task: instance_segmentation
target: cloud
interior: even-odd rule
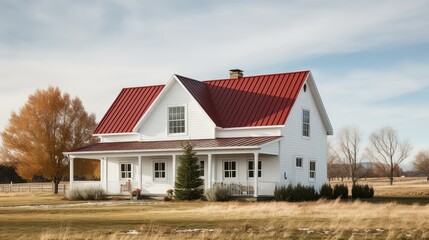
[[[101,118],[122,87],[166,83],[174,72],[200,79],[222,78],[227,76],[227,70],[233,67],[243,68],[246,74],[261,74],[273,71],[273,66],[286,66],[297,61],[322,56],[421,43],[429,41],[429,32],[421,29],[429,29],[428,1],[365,1],[347,2],[337,1],[245,1],[188,2],[162,1],[76,1],[0,2],[0,101],[4,103],[0,109],[0,130],[5,126],[11,111],[16,111],[25,103],[27,96],[39,88],[45,88],[49,85],[58,86],[63,90],[80,97],[88,110]],[[423,81],[428,72],[422,64],[412,67],[416,63],[380,70],[356,69],[341,75],[317,68],[315,77],[335,127],[348,122],[359,122],[368,130],[385,122],[395,124],[428,117],[418,107],[403,106],[400,114],[397,107],[374,106],[373,102],[394,97],[406,92],[411,93],[428,84]]]

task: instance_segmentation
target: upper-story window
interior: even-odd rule
[[[302,127],[302,135],[305,137],[309,137],[310,135],[310,111],[305,109],[303,109]]]
[[[183,106],[178,106],[176,107],[169,107],[168,110],[168,133],[170,134],[181,133],[185,133],[185,107]]]

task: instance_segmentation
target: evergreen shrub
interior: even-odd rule
[[[331,185],[327,183],[325,183],[320,189],[320,197],[322,198],[329,199],[333,199],[333,189]]]
[[[333,189],[333,199],[338,199],[336,198],[344,199],[348,199],[348,186],[344,184],[336,184]]]
[[[180,157],[180,163],[177,169],[177,176],[175,181],[174,196],[177,199],[182,200],[186,200],[201,199],[203,195],[203,186],[204,184],[203,179],[200,178],[198,159],[195,152],[193,152],[193,148],[188,142],[182,145],[183,153]]]

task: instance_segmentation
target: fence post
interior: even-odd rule
[[[66,193],[66,186],[67,185],[63,184],[63,193],[64,197]]]

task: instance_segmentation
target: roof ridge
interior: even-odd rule
[[[214,103],[213,99],[212,94],[207,83],[176,74],[175,75],[177,78],[192,96],[203,109],[216,125],[222,124],[221,123],[221,119],[215,104]],[[203,89],[207,104],[205,104],[203,99],[201,99],[199,95],[196,91],[191,89],[193,88],[184,83],[184,81],[190,81],[194,82],[202,87]]]
[[[207,82],[221,81],[230,80],[239,80],[245,78],[258,77],[273,76],[278,75],[291,74],[307,72],[310,72],[310,70],[300,70],[302,71],[285,72],[280,73],[264,74],[259,75],[245,76],[238,78],[229,78],[221,79],[203,80],[202,82],[206,83]]]

